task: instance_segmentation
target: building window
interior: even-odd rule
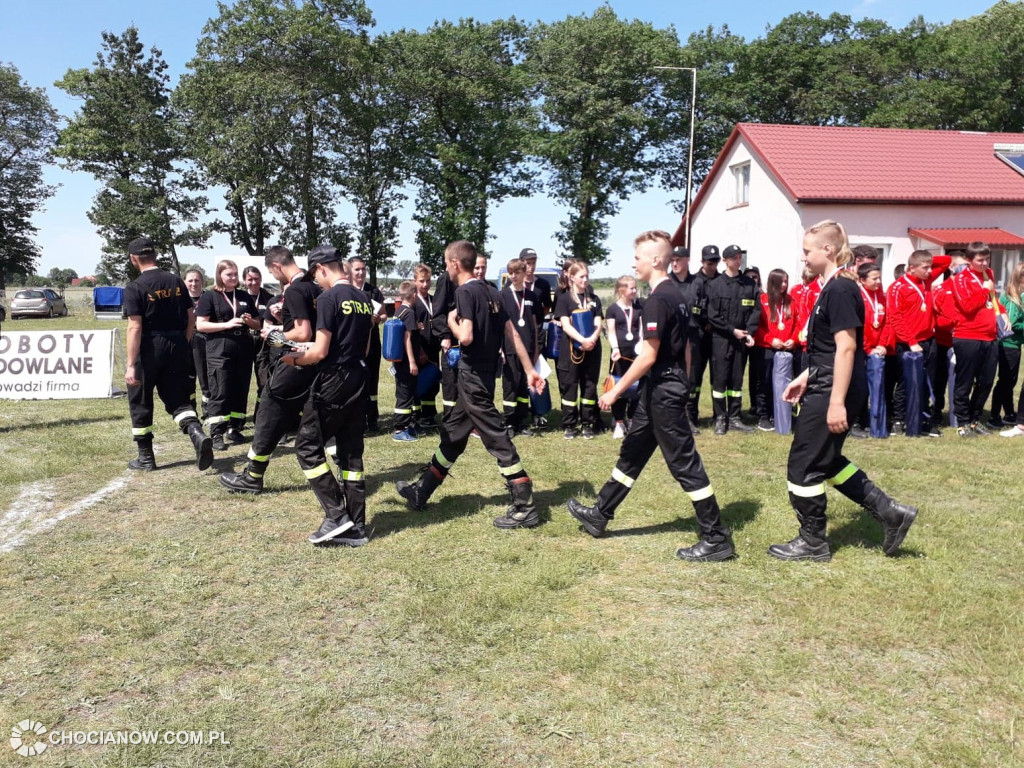
[[[1006,286],[1009,282],[1016,267],[1020,260],[1020,250],[1012,250],[992,249],[991,254],[990,268],[992,269],[995,280],[995,289],[997,294],[1003,292]]]
[[[994,144],[994,152],[997,157],[1019,173],[1024,174],[1024,144]]]
[[[733,196],[733,205],[737,206],[749,204],[750,161],[730,167],[734,178]]]

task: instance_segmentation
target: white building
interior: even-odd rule
[[[794,284],[801,270],[801,238],[807,227],[826,218],[844,223],[852,245],[869,244],[880,251],[884,282],[891,282],[894,266],[904,263],[915,248],[944,254],[978,239],[988,243],[993,252],[993,267],[998,282],[1004,281],[1020,259],[1024,237],[1024,134],[1001,134],[948,131],[803,126],[741,123],[736,126],[693,202],[690,240],[693,269],[697,266],[702,246],[738,244],[748,251],[746,266],[758,266],[763,280],[771,268],[785,268]],[[683,244],[685,224],[681,223],[672,243]]]

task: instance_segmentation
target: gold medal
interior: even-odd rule
[[[921,307],[921,311],[927,311],[927,304],[926,302],[922,302]]]
[[[785,325],[783,321],[780,320],[778,323],[777,329],[781,331],[785,329]]]

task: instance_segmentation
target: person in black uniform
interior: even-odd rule
[[[691,387],[690,398],[687,410],[691,428],[697,427],[699,420],[699,402],[705,372],[710,364],[713,378],[714,365],[711,348],[711,330],[707,320],[707,289],[710,284],[719,278],[718,268],[721,256],[718,247],[713,244],[702,247],[702,261],[701,270],[695,274],[693,285],[694,302],[691,307],[692,325],[690,349],[691,361],[689,370]]]
[[[568,289],[557,298],[553,315],[563,328],[556,367],[563,412],[564,439],[573,439],[580,434],[578,427],[582,422],[582,437],[591,439],[603,429],[597,403],[597,391],[602,362],[601,336],[603,313],[600,299],[591,290],[589,284],[589,270],[585,262],[576,260],[566,270]],[[572,317],[578,310],[592,314],[593,332],[585,338],[572,324]]]
[[[712,391],[715,422],[714,431],[715,435],[723,435],[730,429],[742,432],[753,432],[741,419],[742,385],[748,349],[752,347],[760,318],[756,283],[739,272],[745,251],[734,245],[723,250],[726,271],[706,285],[707,316],[712,338]]]
[[[194,317],[188,291],[182,280],[157,268],[155,244],[150,238],[140,237],[129,244],[129,258],[141,274],[125,288],[125,311],[128,318],[125,380],[127,387],[133,439],[137,444],[138,456],[129,462],[130,469],[147,471],[157,469],[153,449],[153,391],[156,386],[159,397],[181,431],[189,436],[195,450],[198,470],[206,470],[213,462],[212,441],[204,432],[189,396],[188,357],[190,352],[189,341],[194,329]]]
[[[228,442],[239,444],[245,442],[239,429],[245,422],[253,364],[254,346],[250,331],[259,328],[260,322],[255,304],[247,292],[239,289],[238,266],[231,260],[222,260],[216,265],[214,289],[203,294],[196,308],[196,328],[206,335],[207,367],[211,392],[207,422],[210,427],[214,450],[226,450]]]
[[[265,474],[272,454],[286,433],[295,432],[316,371],[315,367],[301,368],[280,363],[287,349],[270,347],[270,371],[261,406],[254,416],[254,431],[246,468],[238,473],[223,473],[219,479],[221,485],[235,492],[259,493],[263,490]],[[317,298],[321,291],[315,283],[303,280],[304,272],[295,262],[291,250],[279,245],[270,248],[265,257],[265,264],[269,272],[284,288],[281,329],[287,339],[300,344],[313,341],[315,331]]]
[[[735,554],[729,532],[723,525],[717,500],[696,448],[686,414],[689,380],[684,369],[688,316],[679,301],[678,290],[667,277],[671,252],[670,235],[662,231],[648,231],[635,238],[635,270],[638,278],[648,282],[652,291],[644,305],[644,345],[639,355],[617,384],[600,398],[601,409],[608,410],[634,382],[641,381],[640,402],[631,427],[622,444],[618,460],[610,478],[603,487],[594,506],[589,507],[572,498],[567,503],[568,510],[592,537],[602,536],[617,507],[623,502],[656,448],[660,448],[672,474],[692,501],[701,538],[695,545],[677,550],[677,557],[687,561],[718,561],[730,558]]]
[[[284,354],[280,362],[286,365],[315,366],[315,375],[309,396],[305,403],[295,445],[296,457],[325,514],[323,523],[308,539],[313,544],[332,543],[355,547],[367,544],[365,490],[363,460],[367,370],[366,348],[374,327],[372,318],[376,312],[366,292],[348,283],[349,268],[340,252],[332,246],[320,246],[310,253],[305,281],[315,280],[324,291],[317,299],[315,341],[304,352]],[[324,444],[334,437],[342,482],[336,480],[327,462]]]
[[[430,364],[438,364],[441,343],[433,336],[431,324],[433,308],[432,303],[433,298],[430,293],[432,274],[431,268],[423,264],[418,264],[413,271],[414,280],[417,290],[416,300],[414,304],[416,324],[420,335],[420,346]],[[420,412],[418,431],[436,427],[436,398],[440,390],[440,379],[427,388],[418,397]]]
[[[636,350],[641,339],[642,304],[637,298],[637,289],[636,280],[631,276],[623,275],[615,282],[616,300],[610,304],[606,312],[606,324],[611,354],[611,375],[621,377],[630,366],[637,355]],[[628,421],[632,420],[637,407],[637,401],[631,398],[629,402],[621,398],[611,407],[614,423],[613,439],[623,439],[626,433]]]
[[[536,360],[538,353],[537,343],[538,337],[535,307],[537,300],[533,292],[525,288],[526,268],[525,262],[520,259],[511,259],[506,266],[508,283],[500,292],[505,311],[515,324],[516,330],[531,360]],[[529,389],[524,371],[515,353],[514,344],[506,340],[503,348],[502,393],[504,422],[510,436],[519,435],[529,437],[533,435],[526,422],[530,409]]]
[[[523,343],[504,309],[498,290],[472,276],[477,254],[474,244],[463,240],[448,244],[446,255],[456,259],[459,267],[455,297],[456,307],[449,316],[449,327],[461,350],[458,375],[458,397],[456,405],[442,423],[440,444],[427,469],[416,483],[398,482],[395,488],[414,510],[422,510],[433,492],[442,482],[466,447],[472,430],[477,429],[484,446],[497,461],[513,501],[506,513],[493,521],[498,528],[536,527],[540,521],[533,499],[531,482],[505,429],[494,402],[496,378],[500,367],[500,353],[504,339],[512,343],[525,372],[530,387],[542,392],[546,382],[535,371]]]
[[[367,270],[365,260],[357,256],[348,260],[349,271],[348,276],[353,287],[364,291],[374,309],[372,318],[373,330],[370,336],[370,345],[367,356],[366,394],[367,398],[366,419],[366,432],[375,433],[379,428],[378,392],[382,354],[379,325],[388,315],[383,295],[377,287],[366,281]]]
[[[417,422],[420,409],[416,397],[418,385],[419,366],[421,361],[421,338],[417,327],[415,306],[417,291],[415,284],[410,281],[402,281],[397,292],[402,303],[396,311],[395,318],[403,323],[403,354],[401,359],[392,363],[395,381],[395,400],[393,433],[392,440],[398,442],[411,442],[416,440],[418,436]]]
[[[533,292],[535,296],[535,310],[538,332],[538,349],[543,349],[546,342],[543,334],[547,317],[553,308],[553,302],[552,287],[549,281],[543,277],[536,275],[536,269],[538,256],[535,250],[531,248],[523,248],[518,256],[526,265],[526,279],[524,283],[524,288]],[[534,413],[534,423],[536,427],[547,427],[547,420],[546,416]],[[533,406],[531,402],[531,411],[533,411]]]
[[[262,274],[256,266],[251,265],[244,268],[242,275],[242,279],[247,291],[254,301],[261,322],[272,322],[273,318],[268,312],[268,307],[275,295],[262,286]],[[255,424],[256,414],[260,406],[262,396],[270,371],[270,350],[258,329],[251,331],[254,345],[254,370],[257,386],[257,393],[254,409],[253,419]]]
[[[202,399],[202,405],[204,413],[209,399],[209,386],[206,366],[205,337],[199,331],[194,331],[190,343],[189,370],[191,403],[196,410],[195,385],[198,380]],[[205,281],[205,277],[199,269],[191,269],[185,272],[183,280],[187,288],[192,305],[193,313],[203,292]]]
[[[433,337],[440,348],[441,389],[443,412],[443,417],[447,418],[456,405],[458,389],[457,384],[458,365],[451,365],[450,349],[459,347],[448,325],[448,318],[455,305],[456,278],[459,272],[459,261],[449,244],[444,253],[445,271],[440,274],[436,283],[432,306],[432,318],[431,323]]]
[[[788,543],[771,545],[767,553],[781,560],[830,561],[831,553],[826,537],[826,481],[858,505],[868,510],[884,527],[884,554],[896,554],[919,510],[892,500],[841,453],[849,428],[849,417],[860,413],[868,391],[863,346],[864,304],[854,273],[842,268],[853,260],[844,228],[836,221],[823,221],[808,229],[803,240],[803,259],[808,268],[824,278],[825,284],[810,313],[807,329],[807,369],[789,384],[782,397],[789,403],[800,403],[787,469],[789,498],[800,524],[799,535]]]
[[[698,300],[698,283],[697,278],[701,273],[693,274],[689,273],[690,253],[687,247],[679,246],[673,248],[669,277],[678,289],[685,313],[689,316],[693,314],[695,307],[699,307]],[[700,380],[694,381],[696,374],[696,365],[701,359],[700,346],[704,335],[702,326],[691,318],[687,330],[687,341],[685,357],[685,369],[692,385],[696,386],[699,394]],[[696,421],[697,405],[695,399],[687,404],[688,417],[692,413],[690,420],[691,431],[695,436],[701,433]]]

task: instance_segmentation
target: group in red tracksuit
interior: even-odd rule
[[[935,319],[935,339],[937,362],[934,382],[935,410],[934,415],[937,419],[945,407],[947,390],[949,388],[948,396],[951,427],[957,426],[953,404],[952,382],[955,378],[953,367],[953,331],[957,314],[955,302],[952,295],[953,277],[966,268],[966,257],[960,253],[954,253],[949,269],[949,276],[938,286],[932,292],[933,307]]]
[[[953,344],[955,359],[954,409],[960,437],[971,437],[990,434],[980,423],[982,412],[993,385],[998,361],[997,322],[998,307],[994,291],[994,277],[990,268],[990,250],[986,244],[978,242],[969,244],[967,251],[968,267],[952,279],[951,294],[955,311],[953,319]]]
[[[801,371],[805,365],[803,353],[806,349],[806,329],[810,314],[821,292],[823,284],[822,279],[811,272],[805,267],[802,273],[802,284],[794,288],[790,294],[793,301],[796,313],[796,353],[794,357],[794,372]]]
[[[894,337],[898,373],[893,400],[893,431],[900,434],[906,422],[907,408],[918,408],[930,418],[932,412],[929,393],[934,384],[937,359],[935,340],[935,318],[931,293],[931,285],[949,266],[952,257],[943,255],[935,256],[924,250],[916,250],[909,258],[905,274],[894,283],[889,292],[887,302],[887,315]],[[907,403],[902,377],[903,357],[909,352],[919,352],[923,355],[925,381],[920,388],[920,403]],[[921,434],[938,435],[936,418],[933,424],[923,416],[921,424]]]
[[[754,404],[758,418],[758,428],[765,432],[773,429],[774,409],[773,375],[775,353],[783,351],[793,353],[795,357],[799,351],[797,336],[802,315],[798,300],[788,293],[788,275],[784,270],[776,269],[770,272],[766,282],[767,291],[759,295],[759,322],[750,356],[750,376],[759,378],[756,400]]]
[[[886,316],[886,295],[881,286],[881,268],[873,262],[865,262],[857,270],[861,293],[864,303],[865,315],[863,339],[863,348],[866,358],[875,357],[885,359],[887,355],[892,354],[892,332]],[[856,420],[851,427],[851,437],[864,438],[871,436],[867,426],[871,423],[869,407],[871,400],[869,396],[861,413],[852,415]],[[869,371],[869,380],[868,390],[871,391]],[[884,402],[884,380],[882,398]]]

